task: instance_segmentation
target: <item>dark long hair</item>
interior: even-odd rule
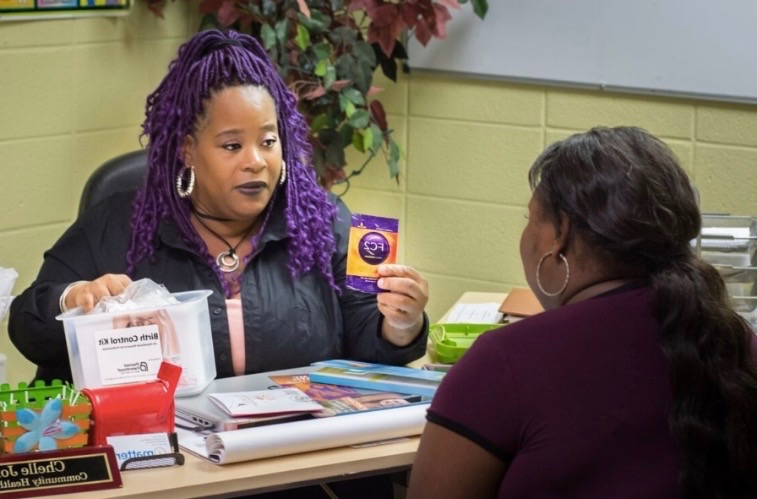
[[[731,309],[723,280],[716,269],[697,257],[690,243],[700,232],[701,219],[694,191],[686,174],[669,148],[657,138],[636,127],[594,128],[551,145],[539,157],[528,174],[531,186],[546,208],[547,216],[556,223],[561,213],[566,214],[578,235],[584,239],[601,260],[641,269],[649,277],[653,290],[654,313],[660,324],[660,344],[669,364],[672,405],[669,417],[670,428],[682,451],[683,459],[680,481],[683,498],[757,498],[757,370],[750,357],[750,329],[746,321]]]
[[[206,101],[219,90],[237,85],[253,85],[265,88],[274,99],[284,159],[287,167],[287,179],[283,187],[278,187],[265,215],[266,223],[277,197],[284,196],[290,273],[294,279],[316,267],[333,287],[335,286],[330,264],[335,245],[332,227],[336,209],[316,180],[315,172],[310,164],[311,150],[307,137],[308,128],[303,116],[296,110],[296,99],[288,89],[259,43],[251,36],[230,31],[209,30],[197,34],[179,48],[177,58],[170,63],[167,74],[154,92],[147,97],[143,135],[149,138],[148,151],[148,168],[145,186],[138,192],[131,221],[131,241],[127,256],[128,273],[132,272],[138,262],[152,254],[157,230],[161,220],[172,217],[187,244],[205,258],[217,274],[226,294],[230,293],[228,281],[223,277],[190,221],[190,201],[179,197],[175,189],[176,178],[183,166],[182,147],[185,137],[193,132],[199,119],[205,112]]]

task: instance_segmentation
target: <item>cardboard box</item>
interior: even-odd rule
[[[527,288],[513,288],[500,306],[499,311],[506,315],[521,317],[526,317],[537,314],[544,311],[544,310],[533,292]]]

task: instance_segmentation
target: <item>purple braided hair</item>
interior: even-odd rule
[[[284,196],[289,258],[288,269],[293,280],[316,267],[333,288],[337,289],[331,270],[331,258],[336,248],[331,224],[336,216],[336,208],[316,180],[315,172],[310,163],[311,147],[308,141],[308,126],[296,107],[296,99],[286,86],[264,50],[253,37],[232,31],[209,30],[198,33],[180,47],[177,58],[170,63],[167,74],[154,92],[147,96],[143,135],[149,138],[146,184],[138,191],[130,224],[132,237],[126,257],[128,273],[132,274],[138,262],[153,255],[158,226],[162,219],[172,218],[189,247],[203,255],[218,277],[228,298],[231,292],[229,285],[190,222],[191,201],[179,197],[175,188],[176,178],[183,166],[182,147],[185,137],[195,131],[196,124],[206,111],[205,102],[221,89],[242,85],[260,86],[268,91],[275,103],[284,159],[287,166],[287,181],[274,194],[264,215],[263,234],[277,196]],[[258,235],[251,240],[256,245]]]

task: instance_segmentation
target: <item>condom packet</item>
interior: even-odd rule
[[[399,221],[397,219],[361,214],[352,214],[348,246],[346,280],[346,288],[368,293],[378,293],[384,291],[376,285],[379,277],[378,268],[380,264],[395,264],[397,254]]]

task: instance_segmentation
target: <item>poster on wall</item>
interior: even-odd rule
[[[100,16],[127,15],[131,0],[0,0],[0,21],[17,20],[51,19],[71,17],[83,17]]]

